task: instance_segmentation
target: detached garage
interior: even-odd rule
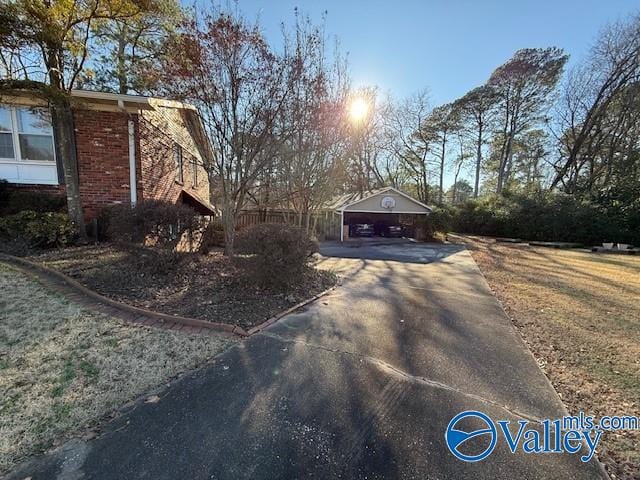
[[[334,206],[335,212],[341,216],[341,231],[340,240],[342,241],[351,236],[355,236],[360,234],[384,236],[390,234],[390,228],[401,226],[404,233],[411,237],[415,231],[415,225],[417,220],[431,213],[431,208],[408,195],[392,187],[388,187],[361,195],[362,194],[353,194],[342,197]],[[367,231],[371,227],[371,232]]]

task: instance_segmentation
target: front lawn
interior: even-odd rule
[[[28,455],[36,454],[73,434],[80,434],[106,415],[157,386],[162,385],[181,372],[201,365],[229,346],[234,340],[217,334],[191,334],[123,324],[118,320],[86,310],[49,291],[20,273],[0,264],[0,405],[0,473],[9,469]]]
[[[521,247],[498,243],[492,239],[477,237],[462,237],[491,286],[571,413],[581,411],[599,417],[606,415],[640,415],[640,257],[600,254],[535,247]],[[600,445],[599,457],[605,464],[609,472],[619,479],[637,479],[640,471],[640,431],[604,432]]]
[[[67,274],[94,291],[120,302],[168,314],[174,314],[216,322],[238,325],[247,329],[268,319],[291,306],[320,292],[335,284],[335,274],[310,268],[292,290],[284,293],[258,287],[238,263],[223,256],[221,251],[214,251],[207,255],[165,252],[145,247],[122,247],[106,244],[78,247],[49,251],[29,258]]]

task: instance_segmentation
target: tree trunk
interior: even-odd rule
[[[427,171],[423,162],[422,170],[421,175],[422,173],[423,191],[423,196],[421,199],[425,204],[429,202],[428,185]]]
[[[507,179],[507,175],[512,156],[513,146],[513,136],[512,132],[509,132],[506,143],[504,151],[504,156],[501,158],[499,167],[498,178],[496,193],[501,194]]]
[[[439,182],[439,187],[440,189],[438,199],[439,206],[443,204],[443,186],[444,172],[446,140],[446,134],[443,135],[442,146],[440,163]]]
[[[52,100],[51,107],[52,127],[57,148],[63,168],[69,217],[76,235],[81,243],[88,242],[80,195],[79,180],[73,116],[69,100],[66,96],[62,95]]]
[[[474,198],[477,198],[479,193],[479,182],[480,174],[482,159],[482,147],[483,131],[483,127],[482,123],[478,123],[478,134],[477,143],[476,162],[475,177],[474,192]]]
[[[62,67],[60,63],[63,53],[61,46],[54,44],[48,44],[45,50],[45,64],[48,69],[48,73],[51,90],[50,103],[51,120],[56,148],[62,164],[66,190],[67,205],[70,222],[79,242],[86,243],[88,239],[84,220],[80,195],[78,167],[74,123],[69,94],[65,89],[64,81],[61,75]]]
[[[502,128],[502,135],[503,135],[498,168],[498,175],[496,189],[496,194],[500,194],[502,190],[503,180],[503,172],[506,160],[506,153],[511,133],[509,128],[512,123],[510,112],[510,101],[509,96],[507,96],[505,106],[505,113],[504,124]]]
[[[234,207],[229,200],[225,200],[223,205],[222,218],[225,240],[225,244],[224,255],[231,258],[234,254],[234,245],[236,229],[236,216]]]

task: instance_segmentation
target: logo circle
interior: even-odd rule
[[[495,447],[497,442],[497,432],[494,424],[490,417],[483,413],[478,411],[464,411],[455,416],[449,423],[445,435],[445,439],[448,447],[452,454],[462,461],[469,462],[476,462],[482,460],[491,454]],[[488,446],[481,452],[476,454],[466,454],[460,451],[466,441],[472,438],[483,435],[490,435],[491,439]],[[477,429],[470,432],[456,428],[456,425],[465,418],[475,418],[486,424],[486,428]]]

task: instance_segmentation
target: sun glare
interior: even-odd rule
[[[361,97],[357,97],[352,100],[349,109],[349,114],[351,119],[356,122],[362,121],[367,115],[369,111],[369,105],[367,101]]]

